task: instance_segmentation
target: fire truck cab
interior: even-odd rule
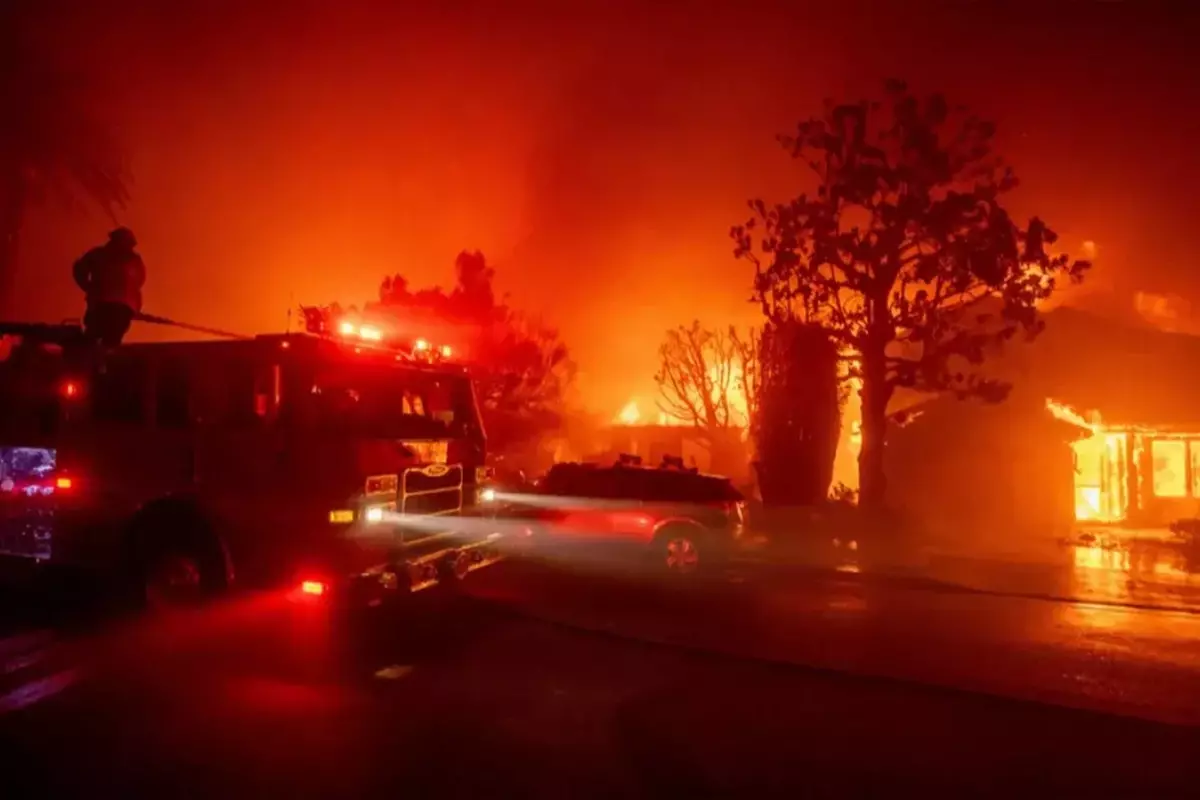
[[[494,536],[465,531],[455,520],[472,513],[484,474],[485,438],[470,380],[464,367],[336,337],[296,334],[267,335],[249,339],[126,344],[101,355],[74,326],[5,326],[11,346],[0,364],[0,555],[110,570],[126,578],[148,602],[192,600],[239,585],[291,587],[310,594],[339,594],[373,604],[390,591],[416,590],[457,578],[499,559]]]

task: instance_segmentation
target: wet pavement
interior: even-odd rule
[[[1200,612],[1200,567],[1191,555],[1174,544],[1158,543],[1134,543],[1123,545],[1067,545],[1060,548],[1055,559],[1032,561],[931,554],[922,574],[950,583],[987,592],[998,592],[1150,608],[1173,609]]]
[[[946,583],[906,578],[881,580],[866,572],[842,572],[823,577],[775,571],[695,589],[666,585],[645,586],[638,592],[628,591],[626,580],[592,570],[522,562],[503,572],[481,576],[472,592],[536,618],[608,633],[703,650],[819,667],[860,675],[886,677],[1192,725],[1200,723],[1200,615],[1110,604],[1084,603],[962,589]]]
[[[750,551],[750,559],[762,570],[786,572],[800,568],[874,574],[878,578],[914,579],[942,583],[955,588],[1020,597],[1083,601],[1092,603],[1200,612],[1200,549],[1163,536],[1123,536],[1101,533],[1070,541],[1018,542],[1006,549],[993,547],[986,551],[963,544],[952,547],[923,546],[901,549],[848,541],[762,544]]]
[[[865,573],[731,575],[703,585],[666,584],[612,573],[607,564],[511,561],[473,576],[463,597],[428,595],[406,613],[348,626],[330,618],[323,607],[277,594],[242,595],[214,609],[157,619],[113,620],[74,630],[33,630],[0,639],[0,738],[7,763],[5,796],[298,796],[632,796],[746,794],[839,796],[909,789],[1000,797],[1031,788],[1073,796],[1189,796],[1200,778],[1200,615],[952,590],[939,583],[877,581]]]

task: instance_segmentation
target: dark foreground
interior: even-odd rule
[[[1195,619],[1134,617],[1018,601],[810,578],[807,583],[665,594],[664,589],[507,563],[480,578],[469,598],[429,597],[395,628],[335,629],[319,610],[272,595],[243,597],[218,609],[168,619],[108,624],[88,633],[30,633],[0,641],[4,698],[0,702],[4,796],[484,796],[844,795],[906,791],[1001,796],[1035,788],[1072,796],[1194,796],[1200,777],[1200,729],[1184,724],[1199,702],[1196,659]],[[822,669],[716,654],[713,649],[822,665]],[[1074,709],[1012,697],[1041,697],[1051,690]]]

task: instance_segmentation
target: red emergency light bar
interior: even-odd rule
[[[450,359],[454,352],[452,346],[444,344],[435,347],[425,337],[403,342],[389,336],[385,326],[371,322],[357,320],[350,317],[333,318],[328,309],[318,308],[302,308],[307,332],[325,338],[337,338],[354,345],[357,352],[360,347],[381,348],[397,354],[397,359],[405,358],[432,363]]]

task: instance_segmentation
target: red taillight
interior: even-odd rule
[[[68,380],[62,386],[62,392],[63,396],[69,399],[73,399],[79,396],[81,388],[78,382]]]
[[[70,477],[64,476],[60,476],[55,479],[54,487],[57,491],[67,491],[73,489],[73,479]]]
[[[300,589],[302,594],[313,596],[321,596],[326,593],[327,587],[323,582],[311,580],[306,580],[301,583]]]

